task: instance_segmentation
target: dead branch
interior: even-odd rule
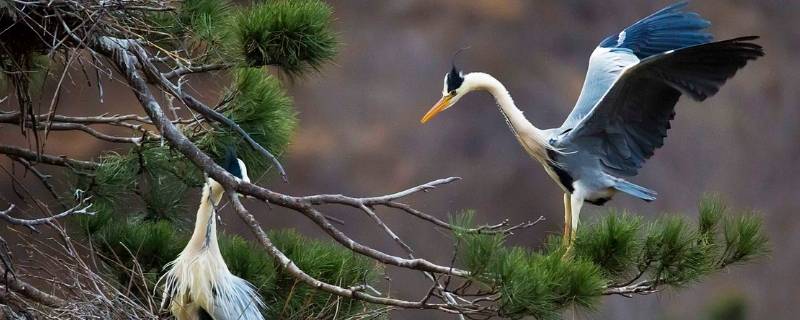
[[[25,159],[33,163],[41,163],[58,166],[68,167],[87,170],[93,170],[99,167],[101,165],[96,162],[72,159],[65,156],[58,156],[41,153],[37,153],[27,149],[13,146],[0,144],[0,154],[4,154]]]
[[[202,73],[212,71],[224,70],[232,68],[235,65],[231,64],[207,64],[209,65],[189,66],[181,67],[174,70],[163,73],[164,78],[169,79],[175,78],[194,73]]]
[[[15,277],[11,277],[5,280],[4,286],[0,286],[0,290],[10,290],[19,294],[32,301],[51,307],[57,307],[65,305],[66,301],[58,297],[42,291],[31,285]]]
[[[374,296],[352,288],[345,288],[320,281],[307,274],[300,269],[273,244],[254,217],[253,215],[248,212],[239,199],[238,195],[228,189],[229,200],[233,203],[236,212],[241,217],[256,236],[260,244],[264,246],[270,256],[276,260],[283,270],[287,272],[297,279],[312,287],[340,296],[347,297],[372,303],[411,309],[435,309],[447,312],[459,314],[464,313],[473,313],[483,311],[480,307],[473,306],[455,305],[439,303],[430,303],[426,300],[420,301],[413,301]]]
[[[10,224],[31,227],[44,224],[48,224],[56,220],[73,215],[93,215],[95,213],[87,210],[93,205],[89,204],[84,206],[85,202],[91,199],[91,196],[83,199],[75,206],[63,212],[48,217],[33,219],[23,219],[10,216],[9,213],[16,207],[12,203],[7,210],[0,211],[0,218]]]
[[[616,287],[609,287],[604,290],[603,295],[619,295],[624,296],[630,298],[635,294],[642,295],[646,295],[658,292],[659,290],[657,286],[658,281],[652,280],[644,280],[637,283],[624,286]]]

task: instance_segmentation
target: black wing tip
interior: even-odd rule
[[[729,44],[738,49],[743,49],[747,51],[753,55],[749,59],[755,59],[758,57],[764,56],[765,54],[764,48],[759,44],[753,41],[760,39],[760,36],[754,35],[748,36],[743,36],[717,42],[715,43],[722,44]]]

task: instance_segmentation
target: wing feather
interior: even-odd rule
[[[750,60],[756,59],[764,54],[763,49],[752,41],[758,37],[742,37],[734,39],[695,46],[668,52],[646,58],[636,65],[627,68],[591,111],[570,131],[559,138],[554,145],[567,151],[588,152],[599,158],[600,162],[612,173],[627,176],[635,175],[644,162],[662,145],[675,114],[674,107],[682,94],[686,94],[695,100],[701,101],[717,93],[720,87]]]
[[[710,26],[709,22],[696,13],[682,11],[687,7],[687,2],[683,1],[664,8],[640,20],[628,27],[618,34],[605,38],[591,55],[584,85],[574,108],[560,128],[560,133],[571,129],[584,118],[612,86],[620,76],[624,68],[634,65],[642,59],[668,51],[701,44],[707,43],[713,40],[712,35],[705,31]]]

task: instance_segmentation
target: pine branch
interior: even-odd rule
[[[429,303],[426,298],[419,302],[392,298],[378,297],[363,292],[364,287],[357,287],[345,288],[335,285],[323,282],[310,276],[301,270],[279,250],[274,246],[253,215],[248,212],[239,199],[238,195],[228,189],[229,199],[233,203],[235,211],[241,217],[256,236],[258,240],[266,249],[269,255],[279,262],[280,266],[294,277],[310,286],[339,296],[351,298],[372,303],[411,309],[432,309],[459,314],[471,314],[485,311],[483,307],[472,305],[453,305],[449,303]]]
[[[221,63],[219,64],[210,64],[194,66],[186,66],[182,67],[163,73],[162,74],[165,79],[172,79],[177,77],[181,77],[189,74],[198,73],[205,73],[211,71],[225,70],[233,68],[236,65],[230,64]]]
[[[284,182],[288,182],[288,177],[282,165],[274,155],[265,148],[259,144],[235,122],[217,111],[210,108],[192,96],[184,92],[177,86],[168,80],[168,77],[158,71],[158,69],[151,63],[148,55],[142,47],[137,44],[133,44],[131,52],[136,54],[146,73],[151,77],[155,78],[161,86],[171,94],[182,101],[189,108],[209,119],[223,124],[239,134],[243,138],[256,150],[271,161],[281,176]]]

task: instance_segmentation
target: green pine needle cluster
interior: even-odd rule
[[[200,47],[207,47],[222,46],[227,38],[228,23],[233,6],[228,1],[216,0],[185,0],[175,11],[161,12],[152,12],[144,17],[150,28],[147,34],[149,40],[167,48],[174,49],[183,46],[193,49]]]
[[[290,230],[282,230],[269,233],[274,244],[292,260],[301,269],[311,276],[326,282],[347,287],[373,283],[381,270],[377,263],[365,257],[356,254],[346,248],[330,242],[316,241],[309,240]],[[338,311],[339,316],[355,315],[367,312],[377,307],[359,301],[348,299],[342,299],[337,296],[323,292],[299,282],[293,277],[285,273],[280,273],[275,276],[274,282],[270,283],[275,289],[267,293],[262,291],[266,303],[272,306],[267,315],[269,319],[314,319],[330,317]],[[258,287],[259,283],[253,283]]]
[[[718,198],[706,198],[699,204],[699,222],[695,226],[678,216],[664,217],[645,224],[640,217],[612,211],[592,223],[581,226],[571,253],[561,245],[559,237],[551,237],[541,251],[505,245],[505,237],[499,234],[489,235],[454,231],[458,246],[457,263],[473,273],[473,280],[483,285],[484,289],[500,294],[499,306],[502,315],[513,318],[532,316],[538,319],[558,318],[563,309],[571,305],[589,309],[593,309],[606,288],[650,279],[658,289],[665,286],[682,287],[729,265],[748,261],[767,252],[767,240],[762,230],[760,221],[755,214],[732,216]],[[465,213],[455,218],[453,224],[472,228],[472,213]]]
[[[715,197],[706,197],[698,205],[698,225],[691,225],[685,218],[678,216],[667,216],[647,224],[643,223],[640,218],[629,214],[613,212],[605,216],[599,221],[579,229],[575,247],[577,256],[589,259],[599,265],[608,279],[615,283],[621,283],[633,276],[647,276],[662,284],[674,286],[685,286],[712,272],[733,264],[745,262],[767,252],[767,239],[763,232],[760,218],[754,213],[731,215],[728,209],[721,200]]]
[[[289,143],[297,124],[296,113],[293,108],[291,99],[287,96],[280,82],[261,68],[242,68],[235,71],[232,86],[227,90],[227,94],[229,102],[223,112],[224,115],[239,124],[254,140],[274,154],[282,154]],[[218,132],[202,136],[197,139],[198,146],[221,159],[228,147],[233,146],[238,150],[237,154],[248,166],[251,177],[259,177],[271,163],[262,155],[255,150],[237,133],[226,127],[220,127]]]
[[[220,0],[184,0],[178,10],[176,19],[179,24],[191,32],[191,38],[204,41],[210,44],[222,44],[225,33],[224,30],[227,28],[226,23],[229,18],[232,7],[229,2]]]
[[[247,6],[234,6],[229,1],[207,0],[186,0],[175,12],[153,13],[145,19],[151,23],[153,30],[148,35],[149,40],[169,48],[187,47],[193,57],[210,62],[235,63],[242,67],[276,66],[288,74],[294,76],[300,75],[309,70],[316,70],[335,56],[338,42],[330,26],[332,19],[332,8],[321,0],[298,0],[260,1]]]
[[[538,319],[557,319],[565,306],[573,304],[587,308],[594,306],[602,292],[606,281],[599,267],[586,259],[580,258],[569,261],[562,258],[565,251],[560,247],[556,238],[549,239],[545,249],[539,251],[521,247],[510,247],[505,244],[505,236],[500,234],[487,235],[455,231],[458,246],[457,251],[457,263],[472,272],[474,281],[483,284],[486,290],[500,293],[499,307],[501,316],[513,318],[532,316]],[[469,212],[455,217],[452,224],[468,228],[473,227],[473,213]]]
[[[251,66],[259,66],[270,65],[278,66],[291,75],[296,75],[310,68],[317,69],[324,63],[332,59],[336,52],[337,40],[329,25],[331,20],[331,7],[321,1],[315,0],[302,0],[298,1],[269,1],[256,4],[248,10],[237,15],[233,24],[239,54],[243,55],[247,64]]]
[[[108,226],[132,217],[141,220],[155,221],[162,220],[182,222],[190,208],[184,203],[186,192],[203,184],[201,171],[177,152],[152,141],[131,149],[127,154],[109,153],[100,158],[101,166],[90,176],[80,176],[76,188],[83,191],[86,196],[92,196],[93,209],[97,213],[93,216],[84,216],[78,217],[83,229],[91,235]]]

